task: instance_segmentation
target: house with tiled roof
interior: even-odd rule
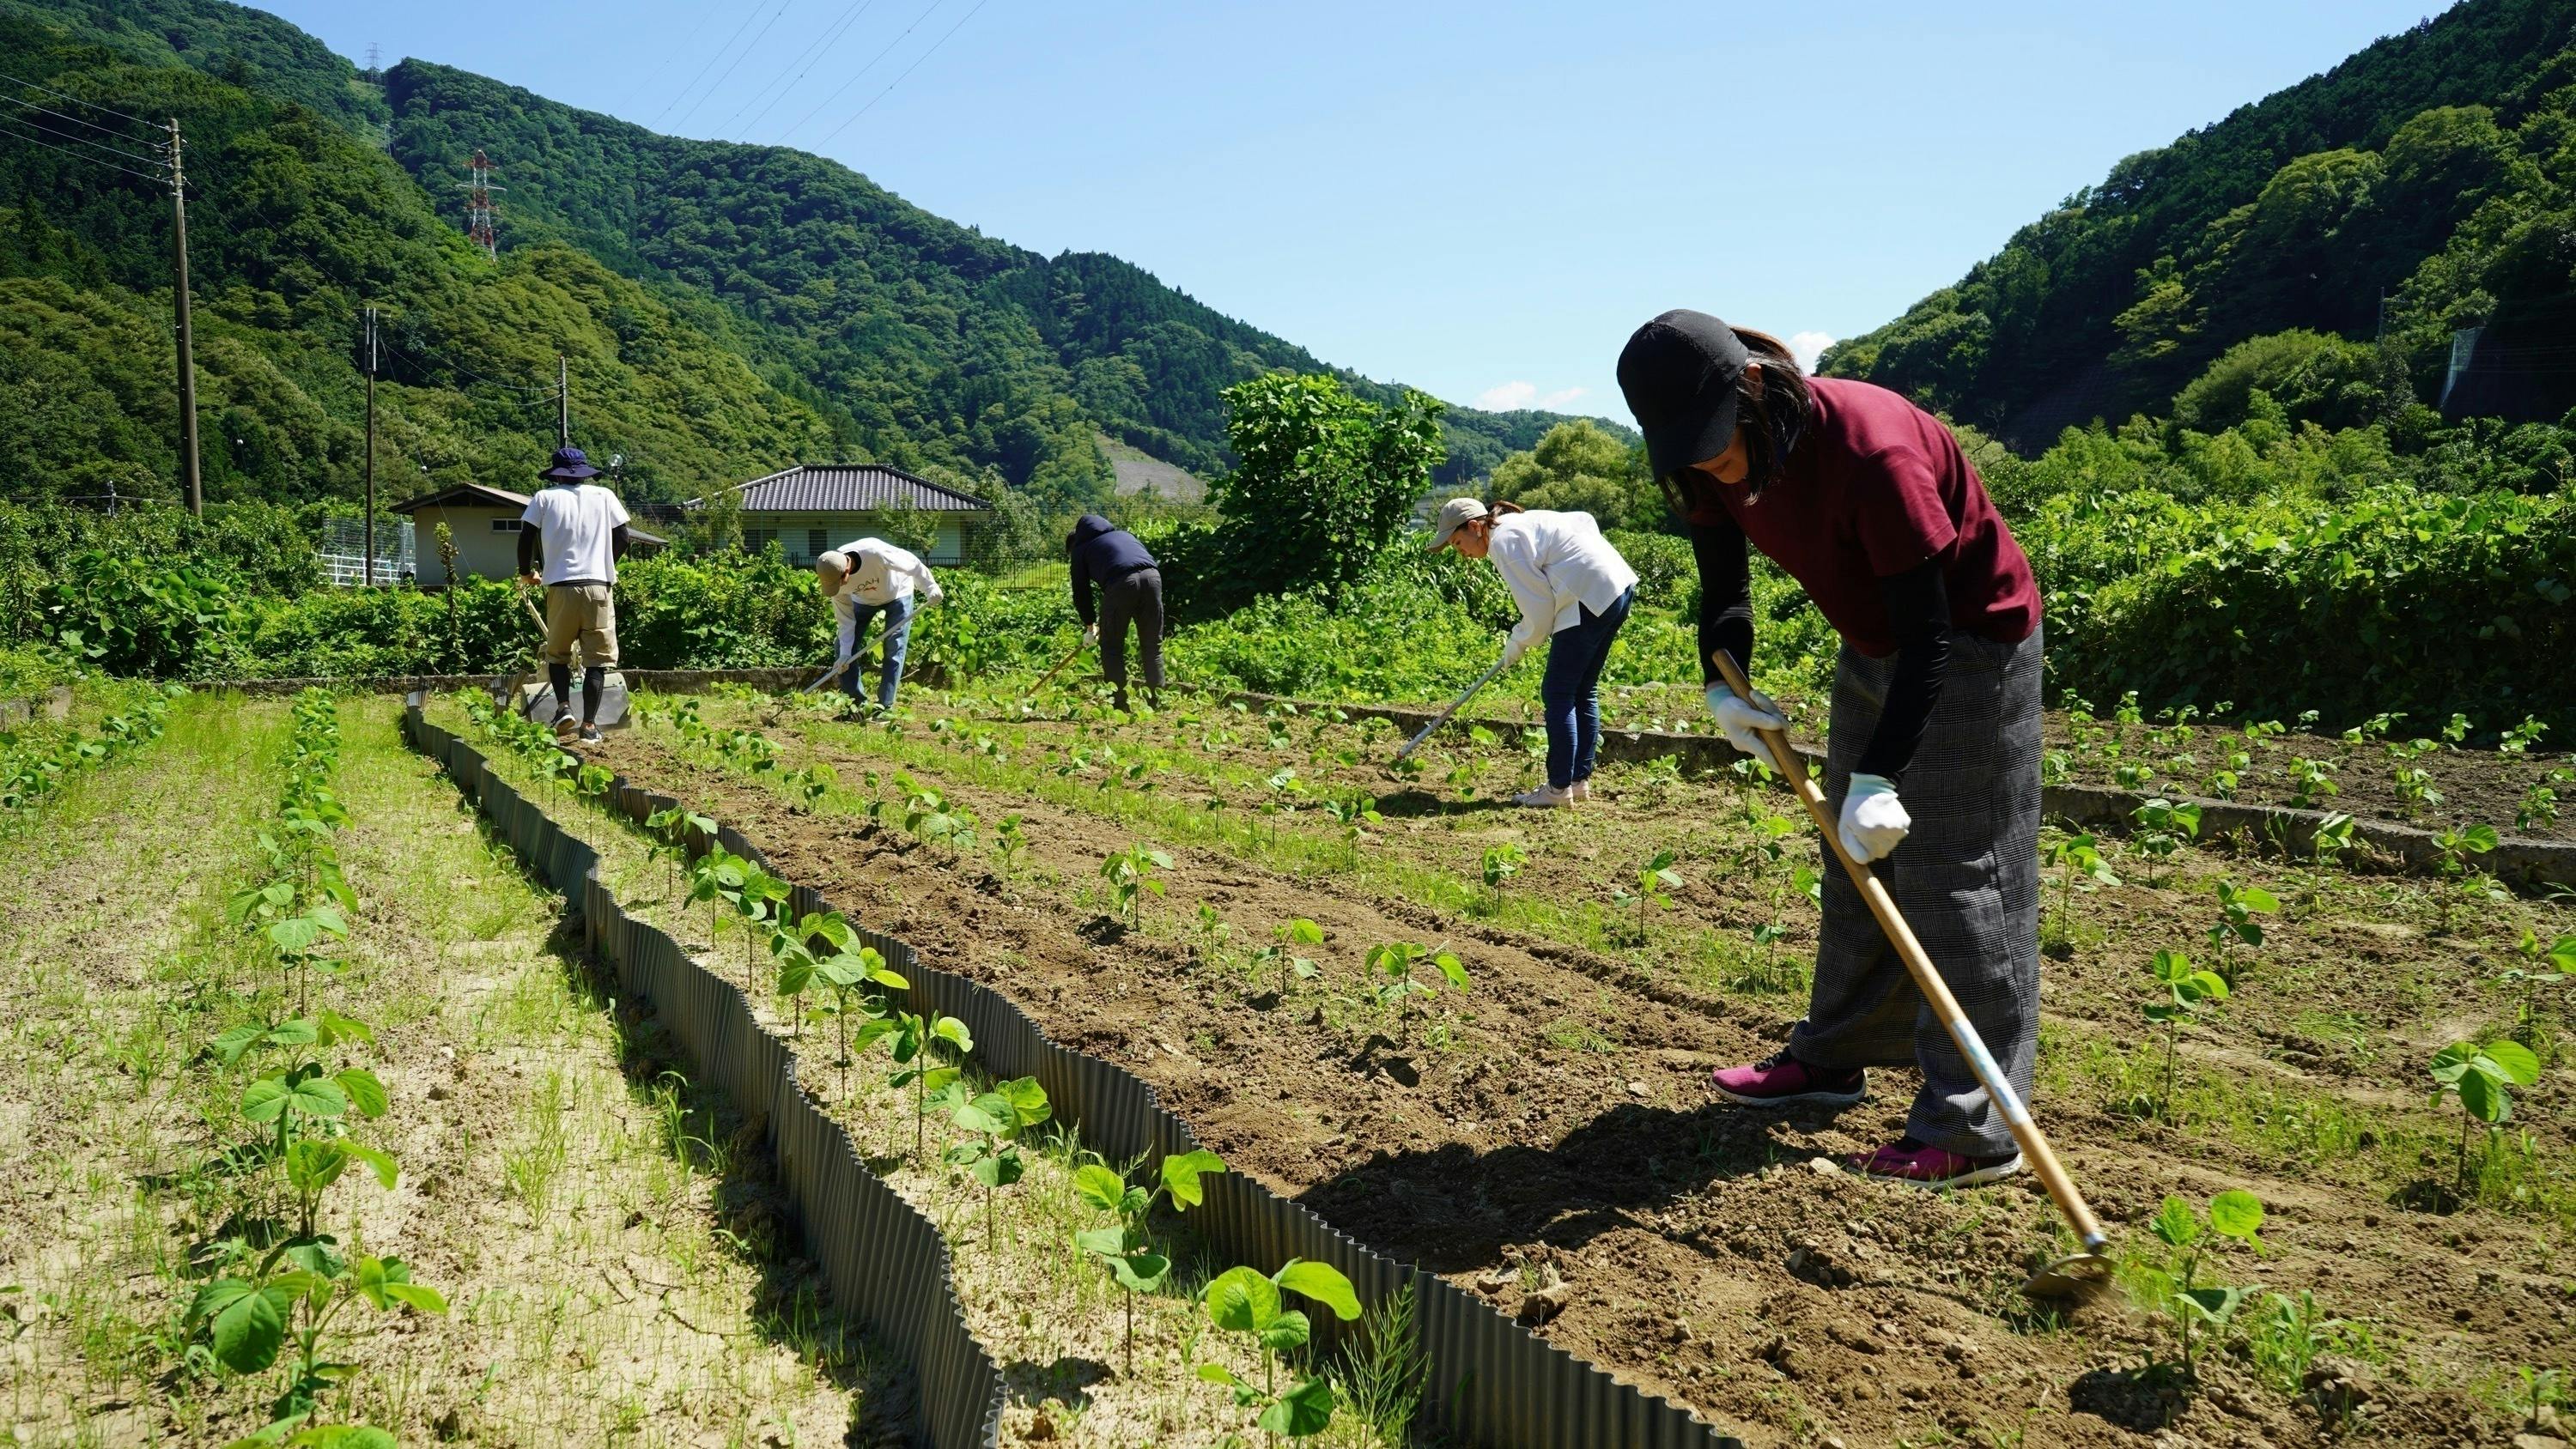
[[[744,546],[756,552],[775,542],[789,564],[807,565],[824,550],[873,534],[908,544],[927,542],[921,554],[932,565],[955,565],[979,556],[979,546],[995,514],[991,502],[886,465],[868,463],[805,463],[726,489],[739,511]],[[700,509],[726,494],[691,500],[688,509]]]

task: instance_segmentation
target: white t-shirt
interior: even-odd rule
[[[613,491],[593,483],[586,482],[570,485],[552,484],[535,493],[522,515],[523,526],[540,531],[541,579],[548,585],[571,582],[614,583],[617,575],[612,539],[614,529],[629,522],[629,515]]]
[[[841,589],[832,596],[838,631],[839,659],[847,659],[856,646],[858,607],[882,608],[917,591],[930,603],[938,603],[944,595],[932,571],[916,554],[872,536],[839,547],[850,565]]]

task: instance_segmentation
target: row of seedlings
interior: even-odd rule
[[[102,716],[93,732],[39,730],[26,732],[0,731],[0,816],[15,818],[34,813],[76,778],[123,760],[162,736],[171,702],[186,692],[183,685],[146,685],[136,691],[132,707]]]
[[[675,898],[708,908],[711,947],[722,919],[735,918],[744,937],[743,982],[747,998],[759,999],[765,969],[775,1002],[795,1033],[828,1020],[834,1029],[839,1094],[850,1105],[850,1068],[881,1043],[889,1058],[883,1086],[907,1097],[914,1124],[913,1164],[929,1167],[929,1124],[944,1120],[952,1140],[936,1157],[956,1183],[981,1194],[989,1250],[998,1195],[1021,1180],[1027,1168],[1022,1146],[1053,1117],[1053,1105],[1035,1077],[979,1085],[970,1069],[974,1043],[966,1023],[938,1013],[906,1011],[886,994],[910,987],[835,911],[791,913],[791,884],[717,842],[717,821],[676,804],[655,812],[642,822],[655,856],[668,862]],[[1325,1433],[1337,1403],[1331,1378],[1292,1357],[1310,1341],[1311,1322],[1291,1296],[1307,1298],[1347,1322],[1361,1316],[1355,1288],[1342,1273],[1325,1263],[1292,1259],[1270,1274],[1239,1265],[1214,1274],[1199,1299],[1210,1327],[1242,1338],[1259,1366],[1259,1382],[1222,1363],[1194,1364],[1195,1378],[1222,1387],[1263,1434],[1295,1441]],[[1220,1157],[1203,1149],[1161,1159],[1150,1188],[1095,1160],[1074,1170],[1076,1193],[1100,1218],[1072,1235],[1071,1247],[1102,1267],[1122,1293],[1131,1366],[1135,1297],[1162,1293],[1174,1274],[1173,1256],[1151,1231],[1157,1203],[1179,1212],[1204,1202],[1201,1176],[1227,1170]],[[630,824],[608,799],[609,772],[563,754],[546,729],[466,692],[458,701],[485,736],[523,756],[540,778]],[[711,731],[697,721],[691,700],[677,711],[688,738],[756,774],[776,768],[777,746],[755,730]],[[808,775],[789,785],[810,803],[834,782]]]
[[[341,748],[336,699],[325,690],[307,690],[294,701],[278,808],[256,830],[256,876],[229,894],[226,914],[274,962],[274,978],[245,984],[250,1017],[215,1036],[201,1060],[242,1082],[230,1124],[239,1136],[223,1157],[237,1203],[218,1235],[187,1316],[191,1368],[250,1381],[283,1369],[265,1427],[237,1442],[315,1449],[393,1449],[395,1437],[377,1426],[325,1422],[350,1408],[360,1339],[346,1322],[353,1312],[446,1314],[441,1293],[413,1280],[403,1259],[344,1249],[351,1221],[333,1209],[333,1188],[354,1172],[390,1191],[400,1175],[394,1157],[365,1139],[365,1126],[390,1112],[387,1088],[356,1056],[378,1040],[373,1027],[336,1007],[329,989],[344,967],[332,948],[348,937],[358,901],[342,872],[334,836],[349,818],[330,786]]]

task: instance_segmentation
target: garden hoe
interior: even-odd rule
[[[566,708],[578,719],[579,711],[578,696],[558,710],[551,682],[532,681],[527,673],[511,679],[501,702],[508,703],[510,696],[516,696],[516,708],[527,718],[551,725]],[[628,722],[629,691],[621,671],[611,668],[605,673],[602,694],[593,723],[602,730],[624,727]],[[541,641],[546,631],[546,624],[522,589],[518,601],[537,628]],[[581,686],[581,670],[572,674],[576,692]]]
[[[1903,918],[1885,884],[1871,870],[1844,851],[1828,801],[1783,731],[1762,732],[1777,768],[1814,817],[1832,853],[1841,861],[1921,991],[1994,1103],[2004,1115],[2019,1148],[2080,1240],[2081,1252],[2042,1265],[2024,1284],[2024,1293],[2036,1299],[2061,1299],[2095,1292],[2109,1280],[2111,1264],[2105,1253],[2106,1233],[1924,950]],[[1752,688],[1730,656],[1720,650],[1713,655],[1728,686],[1741,698],[1752,698]]]
[[[813,693],[836,680],[856,662],[858,655],[854,652],[850,657],[842,660],[814,679],[799,687],[795,693],[800,696]],[[787,701],[784,697],[777,699],[764,713],[764,725],[775,725],[784,712]]]
[[[1029,693],[1032,697],[1049,683],[1081,654],[1090,641],[1088,636],[1078,640],[1074,647],[1031,687]]]
[[[1398,751],[1391,763],[1400,764],[1407,758],[1434,732],[1447,722],[1504,669],[1506,660],[1498,659],[1496,663],[1476,679],[1473,683],[1420,730]]]

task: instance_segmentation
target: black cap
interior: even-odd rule
[[[573,447],[566,447],[557,450],[553,455],[551,466],[538,476],[544,481],[580,481],[599,476],[599,470],[589,465],[583,450]]]
[[[1701,312],[1677,309],[1659,315],[1636,330],[1621,353],[1616,370],[1621,389],[1645,439],[1651,466],[1658,480],[1726,451],[1737,427],[1738,381],[1751,356],[1746,347],[1722,320]]]

